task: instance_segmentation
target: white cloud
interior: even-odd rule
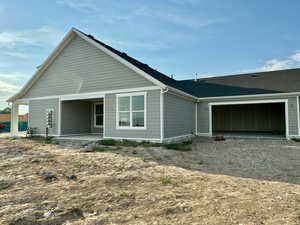
[[[29,57],[29,55],[25,53],[14,51],[7,51],[3,52],[4,55],[12,57],[20,58],[25,59]]]
[[[7,74],[9,73],[1,74],[0,72],[0,81],[4,79],[9,80],[15,81],[18,80],[23,80],[28,76],[25,73],[17,72],[15,73]]]
[[[294,54],[285,58],[279,59],[273,59],[266,61],[265,65],[254,70],[255,71],[273,71],[278,70],[289,69],[293,68],[300,67],[300,50],[296,50]]]
[[[95,2],[96,1],[90,0],[57,0],[56,2],[61,5],[69,7],[74,9],[81,10],[96,10],[97,8]]]
[[[294,55],[291,56],[290,59],[297,62],[300,62],[300,50],[297,50]]]
[[[158,19],[165,22],[184,26],[191,28],[197,29],[202,27],[206,27],[212,25],[226,22],[228,20],[221,18],[202,18],[198,15],[193,15],[188,12],[177,10],[179,9],[173,10],[175,9],[170,8],[166,10],[157,10],[144,7],[137,10],[136,9],[136,14],[140,16],[146,16],[146,17]]]
[[[292,60],[286,59],[288,60],[284,60],[272,59],[273,60],[268,60],[262,68],[261,66],[261,70],[266,71],[272,71],[286,69],[291,68],[293,64]]]
[[[12,47],[18,44],[37,46],[49,46],[49,45],[53,46],[57,45],[58,41],[63,37],[63,32],[55,28],[48,26],[39,27],[41,28],[19,31],[8,31],[0,32],[0,46],[5,47]]]
[[[6,83],[8,82],[0,81],[0,89],[2,93],[14,93],[21,87],[12,84]]]

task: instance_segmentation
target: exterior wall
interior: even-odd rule
[[[91,133],[103,133],[103,128],[95,127],[94,124],[94,102],[92,102],[90,108],[91,114],[90,112],[91,116]]]
[[[155,141],[160,141],[160,90],[153,90],[147,91],[146,100],[147,103],[146,106],[147,113],[146,118],[146,129],[144,130],[116,129],[116,98],[117,98],[116,94],[109,94],[105,95],[104,107],[105,115],[105,124],[104,122],[105,130],[104,137],[108,138],[131,139],[158,139]]]
[[[46,132],[46,109],[53,109],[54,111],[53,126],[49,131],[49,135],[57,135],[58,133],[58,116],[59,100],[57,97],[56,99],[38,100],[33,100],[29,102],[29,125],[27,126],[31,127],[36,128],[36,134],[45,134]]]
[[[210,102],[200,102],[198,103],[197,104],[197,134],[201,136],[208,136],[209,134],[209,107],[208,103]]]
[[[164,138],[167,138],[180,136],[194,134],[195,132],[195,102],[175,95],[167,92],[164,96]]]
[[[75,134],[90,133],[91,131],[91,126],[90,128],[91,120],[91,113],[90,108],[91,102],[79,101],[65,101],[61,102],[61,135],[71,134]]]
[[[270,97],[264,97],[236,98],[218,99],[202,101],[198,104],[198,134],[201,135],[209,135],[209,113],[210,115],[209,108],[209,103],[218,102],[222,102],[245,101],[266,100],[288,99],[288,117],[289,121],[288,125],[289,131],[289,136],[298,136],[298,120],[297,101],[297,97],[295,96],[286,96],[282,95],[284,96]]]
[[[94,92],[110,90],[134,88],[140,87],[153,86],[154,84],[105,53],[80,37],[76,36],[66,47],[61,53],[47,69],[44,73],[23,98],[29,98],[58,95],[90,92]]]

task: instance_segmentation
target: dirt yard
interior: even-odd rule
[[[35,224],[39,225],[62,224],[83,225],[121,224],[140,225],[152,224],[161,225],[166,224],[175,225],[179,224],[244,225],[270,224],[271,225],[300,224],[300,143],[289,141],[228,140],[224,142],[217,142],[207,139],[195,139],[192,145],[192,151],[182,152],[156,147],[136,147],[108,148],[103,152],[81,152],[75,149],[23,139],[13,140],[1,138],[0,143],[0,224],[21,225]]]

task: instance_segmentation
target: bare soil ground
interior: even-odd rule
[[[60,224],[84,225],[117,224],[143,225],[150,224],[188,224],[253,225],[259,224],[282,225],[287,224],[300,225],[300,143],[287,141],[247,140],[228,140],[224,142],[215,142],[208,139],[196,139],[192,145],[193,150],[189,152],[182,152],[155,147],[148,148],[140,147],[133,148],[125,147],[99,152],[86,153],[52,144],[45,144],[31,140],[23,139],[12,140],[1,138],[0,143],[0,224],[22,225],[33,224],[41,225]],[[51,172],[54,177],[46,180],[40,175],[44,172]]]

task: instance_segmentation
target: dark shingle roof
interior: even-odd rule
[[[300,91],[300,69],[293,69],[276,71],[234,75],[205,78],[201,78],[196,80],[184,80],[180,81],[173,79],[143,63],[129,56],[125,53],[121,52],[102,42],[96,39],[92,36],[84,33],[78,30],[78,31],[86,36],[122,58],[159,81],[168,86],[178,89],[196,97],[213,97],[230,96],[247,95],[264,94],[281,93],[296,92]]]
[[[188,80],[180,81],[181,85],[184,86],[185,90],[189,92],[198,97],[212,97],[225,96],[246,95],[265,94],[276,93],[300,92],[300,69],[287,69],[289,70],[284,70],[265,72],[259,72],[255,73],[234,75],[205,78],[198,79],[196,83],[194,80]]]

